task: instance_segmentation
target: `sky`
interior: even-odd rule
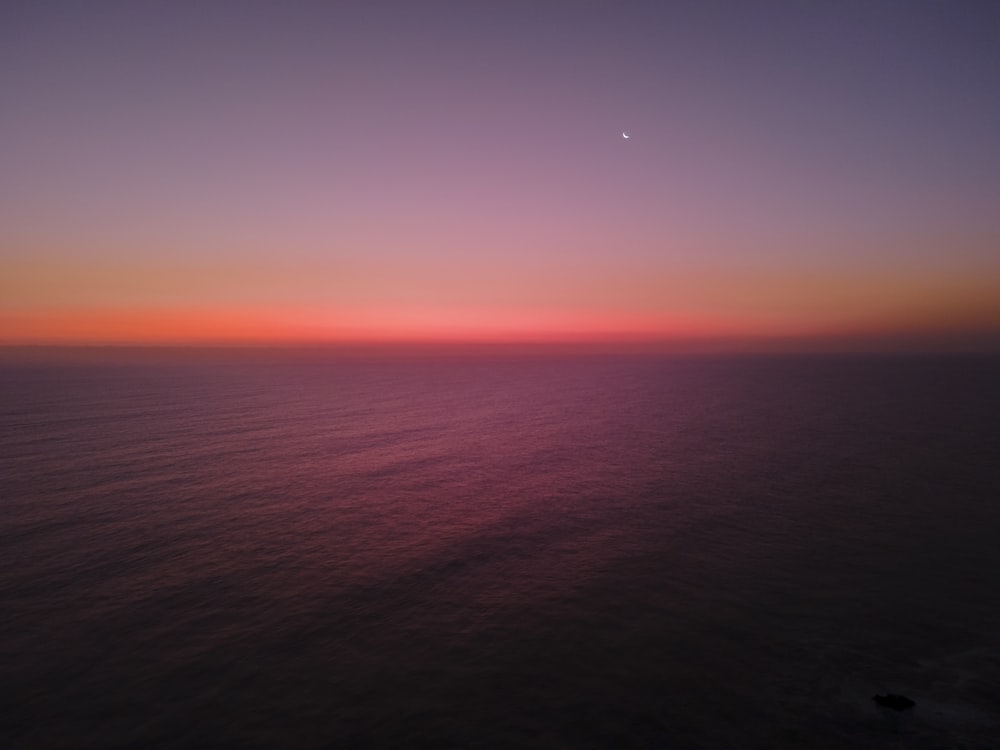
[[[0,344],[594,341],[650,346],[1000,349],[1000,2],[858,2],[635,2],[534,0],[530,2],[255,2],[239,2],[4,3],[0,8]]]

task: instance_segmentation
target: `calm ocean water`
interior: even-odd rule
[[[1000,748],[1000,360],[987,358],[849,357],[500,357],[376,360],[289,356],[284,359],[13,364],[0,366],[0,746],[6,748],[364,748],[368,747],[573,748]],[[916,699],[914,714],[898,724],[877,712],[870,696],[890,690]]]

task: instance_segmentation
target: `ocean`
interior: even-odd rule
[[[181,357],[95,358],[85,361],[6,360],[0,367],[0,717],[0,747],[15,750],[105,748],[1000,748],[1000,358],[966,356],[713,356],[511,355],[355,356],[290,353]],[[873,703],[875,693],[901,693],[917,703],[898,717]]]

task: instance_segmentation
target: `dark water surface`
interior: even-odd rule
[[[577,358],[299,359],[286,360],[6,365],[0,367],[0,737],[3,748],[381,747],[700,748],[1000,748],[1000,360],[973,357]],[[897,726],[877,711],[870,696],[890,690],[916,699],[914,714]]]

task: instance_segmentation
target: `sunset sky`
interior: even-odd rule
[[[1000,2],[601,2],[379,2],[194,2],[5,3],[0,10],[0,343],[262,343],[342,341],[517,341],[724,342],[745,345],[943,347],[1000,349]]]

